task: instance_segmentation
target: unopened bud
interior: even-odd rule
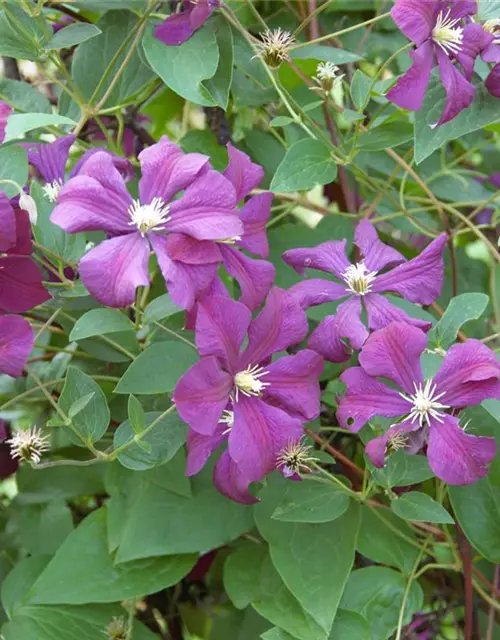
[[[330,93],[335,86],[341,81],[345,74],[339,74],[340,68],[331,62],[323,62],[318,64],[317,68],[316,75],[313,79],[325,93]]]
[[[29,195],[24,192],[21,193],[19,200],[19,207],[24,210],[28,212],[30,222],[32,225],[36,225],[38,216],[37,206],[35,200]]]
[[[114,617],[113,619],[103,632],[106,637],[110,640],[127,640],[127,624],[124,617]]]

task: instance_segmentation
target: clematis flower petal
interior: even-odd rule
[[[356,350],[361,348],[368,337],[369,333],[360,318],[361,310],[361,303],[359,297],[353,297],[338,306],[336,314],[325,318],[314,331],[309,339],[308,346],[330,362],[344,362],[352,356],[352,347]]]
[[[16,242],[16,217],[12,206],[7,196],[2,192],[0,192],[0,252],[3,253],[12,247],[13,247]]]
[[[496,64],[488,76],[485,82],[485,85],[490,94],[495,97],[500,98],[500,64]]]
[[[17,316],[2,316],[0,319],[0,373],[15,377],[21,376],[28,357],[34,345],[34,333],[28,321],[21,317]]]
[[[473,75],[475,62],[478,56],[493,42],[494,38],[493,34],[484,30],[481,25],[474,23],[470,23],[464,28],[462,44],[456,58],[463,68],[466,79],[470,81]]]
[[[425,95],[430,79],[432,69],[434,65],[434,49],[431,41],[426,41],[415,50],[410,52],[409,54],[413,61],[412,65],[409,69],[396,83],[389,91],[386,95],[387,99],[394,104],[402,108],[412,111],[418,111],[422,106]],[[420,4],[420,0],[414,2]]]
[[[0,101],[0,143],[4,142],[8,118],[12,112],[12,108],[7,102]]]
[[[229,142],[227,147],[229,158],[229,163],[223,174],[234,186],[237,196],[238,202],[248,195],[253,189],[257,187],[264,177],[264,171],[262,167],[252,162],[249,156],[235,147]]]
[[[328,302],[335,301],[351,295],[351,292],[347,290],[345,284],[341,284],[327,280],[321,279],[305,279],[290,287],[287,292],[303,309],[307,309],[313,306],[318,306]]]
[[[368,324],[371,330],[377,330],[386,327],[392,322],[405,322],[416,327],[426,332],[432,327],[432,323],[416,318],[410,316],[401,309],[397,307],[384,297],[378,294],[370,293],[364,296],[364,301],[368,316]]]
[[[365,448],[365,452],[368,456],[373,464],[378,468],[383,468],[385,464],[385,458],[388,445],[394,438],[399,436],[401,440],[405,442],[400,448],[407,454],[413,455],[417,453],[423,446],[425,442],[426,429],[419,426],[418,422],[412,422],[407,420],[390,427],[384,435],[375,438],[368,443]]]
[[[432,0],[397,0],[391,11],[391,16],[404,35],[418,46],[420,45],[430,37],[435,23],[435,11],[436,3]]]
[[[444,124],[450,121],[473,102],[476,91],[476,87],[463,76],[447,55],[438,47],[436,51],[441,79],[447,95],[446,104],[439,120],[433,127]]]
[[[441,294],[444,272],[444,267],[442,255],[447,239],[446,234],[441,234],[432,242],[415,258],[394,268],[388,272],[376,277],[371,288],[374,293],[389,292],[399,293],[403,297],[409,301],[426,305],[431,304]]]
[[[454,19],[457,18],[463,18],[469,16],[475,16],[477,12],[477,0],[453,0],[450,13],[450,18]]]
[[[221,444],[227,437],[227,433],[228,425],[220,422],[217,428],[213,435],[203,435],[189,428],[187,439],[187,446],[188,452],[187,456],[186,475],[191,476],[197,474],[205,465],[211,455]]]
[[[96,153],[101,152],[107,153],[111,158],[114,165],[126,183],[135,178],[135,171],[134,167],[128,159],[117,155],[103,148],[98,147],[94,147],[87,150],[74,165],[70,172],[69,177],[70,178],[74,177],[80,173],[83,167],[89,159],[91,157]]]
[[[65,169],[69,154],[70,148],[76,139],[74,135],[63,136],[51,143],[33,143],[24,145],[27,151],[28,161],[31,165],[35,167],[42,178],[47,183],[51,183],[55,181],[63,182],[65,177]]]
[[[267,238],[266,225],[271,213],[271,204],[274,196],[271,192],[258,194],[250,198],[239,212],[240,217],[243,223],[243,234],[241,239],[237,244],[249,252],[265,258],[269,256],[269,247]]]
[[[122,308],[134,303],[136,288],[140,286],[147,286],[149,282],[148,264],[149,258],[149,246],[146,238],[143,238],[138,232],[109,239],[104,241],[83,256],[80,262],[79,269],[82,281],[90,293],[100,302],[108,306]]]
[[[23,313],[47,301],[51,298],[42,283],[43,275],[39,268],[30,257],[24,256],[8,255],[0,258],[0,312],[11,313]]]
[[[324,364],[320,355],[310,350],[301,350],[295,355],[280,358],[265,368],[269,373],[264,379],[269,385],[264,392],[264,400],[271,399],[289,412],[307,421],[314,420],[320,413],[320,393],[319,378],[323,370]]]
[[[290,297],[284,290],[274,287],[270,292],[264,307],[257,317],[250,325],[248,334],[249,338],[247,350],[240,357],[239,367],[243,371],[247,366],[262,362],[273,354],[283,350],[294,344],[298,343],[306,336],[308,329],[308,323],[304,312]]]
[[[138,157],[141,164],[142,176],[139,182],[140,201],[144,204],[148,204],[155,198],[161,198],[165,204],[169,203],[176,194],[185,189],[200,175],[209,168],[209,160],[208,156],[196,153],[185,154],[179,147],[163,136],[160,141],[141,152]]]
[[[404,415],[408,412],[409,403],[402,398],[396,390],[391,388],[367,374],[361,367],[352,367],[341,374],[340,379],[347,387],[345,395],[340,399],[338,408],[336,413],[339,425],[352,431],[357,432],[372,418],[376,416],[392,417]]]
[[[453,407],[462,407],[479,404],[485,400],[491,398],[500,399],[500,365],[494,352],[478,340],[470,339],[464,343],[453,345],[448,351],[444,360],[434,380],[439,393],[446,393],[440,402]]]
[[[232,246],[220,244],[220,249],[223,259],[225,268],[230,275],[237,280],[241,290],[241,302],[247,306],[251,311],[255,311],[267,296],[275,280],[276,269],[272,263],[265,260],[261,260],[253,259],[245,255]]]
[[[259,500],[251,495],[248,488],[252,480],[244,476],[237,466],[232,460],[227,450],[221,456],[217,462],[214,471],[214,483],[216,488],[225,496],[230,499],[243,504],[254,504]]]
[[[154,29],[154,36],[168,46],[174,46],[182,44],[190,38],[196,30],[200,28],[218,6],[218,2],[211,0],[199,0],[197,3],[186,0],[184,3],[184,11],[172,15]]]
[[[299,274],[304,275],[306,268],[315,269],[325,272],[335,274],[338,278],[342,279],[343,274],[350,265],[345,253],[347,241],[343,240],[341,241],[332,241],[323,243],[315,247],[293,249],[285,252],[282,257],[285,262],[296,270]]]
[[[383,243],[379,238],[376,229],[369,221],[365,219],[358,224],[355,233],[354,241],[356,245],[361,251],[363,258],[363,262],[366,266],[367,270],[371,272],[379,272],[385,267],[402,263],[406,261],[405,257],[395,249]]]
[[[488,473],[488,467],[495,457],[496,451],[496,443],[494,438],[480,437],[465,433],[460,426],[457,418],[450,415],[445,415],[442,422],[433,421],[431,425],[428,442],[427,455],[430,467],[437,477],[451,485],[465,485],[474,483]]]
[[[212,263],[220,263],[222,260],[222,255],[216,242],[208,240],[201,241],[179,233],[171,233],[166,236],[166,249],[170,258],[187,264],[198,265],[204,265]]]
[[[179,380],[173,394],[173,400],[180,416],[194,431],[206,436],[211,436],[218,432],[220,418],[229,400],[229,395],[233,386],[233,379],[229,374],[221,369],[215,357],[207,357],[194,364]]]
[[[172,203],[170,211],[170,220],[164,225],[165,231],[172,232],[184,233],[200,240],[221,240],[243,235],[243,224],[237,215],[236,206],[236,193],[231,183],[218,172],[211,170],[205,173],[187,187],[182,197]]]
[[[386,378],[394,382],[410,394],[414,394],[414,384],[423,382],[420,358],[427,345],[426,334],[419,329],[403,322],[394,322],[386,327],[372,334],[365,343],[359,357],[360,364],[369,376]],[[406,403],[407,410],[410,405]]]
[[[229,370],[235,373],[240,349],[251,321],[251,312],[244,304],[218,296],[208,296],[199,303],[196,324],[196,345],[201,356],[215,356]]]
[[[16,233],[15,244],[5,251],[7,255],[30,256],[32,253],[32,240],[31,225],[28,212],[22,209],[14,207],[14,211],[16,226]]]

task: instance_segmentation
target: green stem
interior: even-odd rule
[[[177,408],[173,405],[163,412],[149,425],[139,434],[135,434],[133,438],[116,449],[109,454],[109,460],[114,460],[117,458],[118,454],[129,448],[131,446],[141,440],[156,427],[158,423],[162,420],[169,414]]]
[[[427,546],[430,540],[430,537],[425,540],[424,545],[416,559],[411,573],[410,573],[404,593],[399,615],[398,623],[395,640],[401,640],[406,606],[410,593],[413,582],[416,578],[418,567],[421,562]]]

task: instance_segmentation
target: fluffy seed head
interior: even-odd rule
[[[35,427],[29,429],[16,431],[12,438],[6,441],[10,445],[12,457],[32,463],[39,464],[42,454],[50,449],[48,442],[48,436],[42,436],[41,430]]]
[[[127,640],[127,624],[124,617],[114,617],[113,619],[103,632],[104,636],[105,634],[109,640]]]
[[[283,61],[289,59],[289,51],[295,40],[290,32],[278,28],[273,30],[268,30],[261,34],[261,38],[262,42],[257,45],[259,50],[259,55],[270,68],[278,68]]]
[[[280,452],[277,458],[276,466],[282,470],[285,476],[299,475],[304,472],[310,471],[309,467],[310,463],[316,461],[317,458],[310,456],[311,447],[304,444],[302,440],[290,440],[287,444]]]
[[[326,93],[330,93],[335,86],[340,83],[345,74],[339,74],[340,68],[331,62],[322,62],[317,65],[316,75],[313,79]]]

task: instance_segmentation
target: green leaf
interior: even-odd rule
[[[69,366],[62,393],[59,400],[59,406],[67,415],[71,408],[83,395],[94,394],[91,400],[71,420],[73,427],[81,436],[81,440],[76,437],[71,430],[67,430],[68,435],[74,444],[93,443],[102,438],[109,424],[110,414],[105,395],[99,386],[93,379],[78,368]]]
[[[467,321],[480,318],[489,303],[489,298],[486,294],[480,293],[464,293],[452,299],[449,304],[443,316],[435,326],[429,331],[428,336],[430,344],[440,348],[446,349],[452,345],[456,338],[459,330]]]
[[[155,344],[149,347],[135,359],[125,373],[115,389],[115,393],[126,394],[146,394],[169,393],[173,391],[179,379],[198,359],[195,349],[182,343],[169,341]]]
[[[49,101],[47,97],[31,85],[25,82],[4,78],[0,78],[0,99],[6,101],[18,111],[44,113],[51,113],[52,109]]]
[[[271,183],[270,190],[285,192],[301,190],[311,190],[314,186],[327,184],[333,181],[337,174],[337,166],[332,157],[329,147],[324,143],[318,140],[306,139],[297,142],[290,147],[282,161],[278,167]]]
[[[134,328],[129,319],[120,310],[105,308],[92,309],[79,318],[75,324],[69,336],[69,340],[76,342],[90,337],[127,331],[133,332]]]
[[[219,54],[218,66],[215,75],[208,79],[203,83],[218,106],[225,110],[228,105],[233,73],[233,44],[232,31],[230,25],[221,15],[217,15],[207,24],[215,33]]]
[[[143,319],[145,324],[159,321],[177,313],[181,310],[178,306],[174,304],[168,294],[163,294],[148,304],[144,312]]]
[[[314,524],[283,522],[272,519],[272,515],[283,499],[288,484],[286,480],[276,477],[269,480],[267,486],[260,495],[261,501],[255,508],[255,517],[257,526],[261,534],[269,544],[272,561],[287,587],[293,595],[326,633],[330,631],[341,596],[354,561],[355,546],[360,522],[360,512],[357,504],[352,504],[344,515],[331,522]],[[329,554],[324,554],[324,547],[335,539],[335,546],[329,546]]]
[[[369,92],[373,80],[368,76],[358,69],[354,74],[351,85],[351,95],[354,103],[358,110],[362,110],[369,99]]]
[[[360,136],[357,143],[357,147],[363,150],[374,151],[382,150],[386,148],[394,148],[412,139],[413,135],[413,125],[403,121],[387,123],[372,129]]]
[[[392,500],[391,507],[394,513],[405,520],[446,524],[454,524],[454,520],[446,510],[446,509],[428,495],[421,492],[410,492]]]
[[[445,91],[438,76],[434,75],[427,90],[422,108],[415,115],[415,161],[419,164],[448,141],[462,138],[467,134],[489,125],[500,121],[500,113],[498,109],[498,99],[491,95],[487,90],[482,79],[477,76],[473,79],[473,83],[476,87],[476,93],[473,103],[450,122],[434,128],[430,126],[438,121],[445,103]]]
[[[140,438],[137,436],[138,432],[133,428],[130,419],[122,423],[115,432],[114,439],[114,446],[116,450],[129,442],[134,442],[118,455],[118,459],[123,466],[135,470],[145,470],[164,463],[171,459],[184,443],[186,439],[186,426],[176,413],[166,415],[152,430]],[[160,417],[162,413],[147,413],[143,415],[145,429]],[[137,404],[138,400],[130,396]],[[129,415],[130,413],[130,398],[129,400]]]
[[[15,3],[9,3],[0,13],[0,56],[7,56],[34,61],[40,56],[42,47],[46,40],[41,24],[45,22],[45,27],[49,27],[43,18],[35,20],[28,15],[22,8],[15,5]]]
[[[341,603],[341,608],[350,610],[362,615],[370,622],[371,634],[373,639],[382,640],[389,637],[396,628],[407,584],[407,579],[394,570],[383,567],[369,567],[354,571],[349,578]],[[423,602],[423,594],[419,584],[414,581],[411,586],[406,603],[403,624],[408,625],[414,613],[421,609]]]
[[[25,133],[39,128],[43,128],[54,125],[65,125],[73,127],[77,125],[75,121],[62,115],[45,113],[26,113],[24,114],[14,114],[9,117],[6,132],[5,141],[13,140],[21,138]]]
[[[220,144],[214,134],[209,129],[201,130],[193,130],[187,132],[181,139],[179,143],[183,150],[188,153],[200,153],[208,155],[214,168],[218,171],[222,171],[228,166],[228,155],[226,147]]]
[[[346,610],[338,610],[331,632],[328,638],[330,640],[371,640],[370,626],[367,620],[360,615],[354,612]],[[275,627],[261,635],[262,640],[294,640],[294,637],[282,629]]]
[[[140,402],[134,395],[130,395],[128,403],[128,412],[129,420],[133,430],[136,435],[142,433],[144,430],[146,419],[144,411]]]
[[[21,543],[24,549],[33,555],[47,555],[55,553],[73,529],[73,524],[71,512],[64,500],[56,500],[43,504],[27,505],[22,508],[19,515],[19,524]]]
[[[26,182],[28,178],[28,168],[27,155],[25,149],[13,145],[0,148],[0,180],[6,179],[16,182],[22,187]],[[3,191],[10,199],[20,193],[14,185],[0,183],[0,191]]]
[[[219,49],[215,33],[211,28],[204,28],[197,30],[194,35],[181,45],[173,47],[167,46],[153,36],[154,25],[147,29],[143,41],[143,47],[145,55],[152,68],[168,87],[172,89],[175,93],[196,104],[203,106],[218,106],[216,101],[205,84],[205,80],[212,78],[216,75],[219,63]]]
[[[284,493],[283,498],[272,515],[273,519],[288,522],[321,523],[332,521],[341,516],[349,508],[350,500],[346,494],[332,485],[305,480],[301,482],[291,482]]]
[[[98,35],[103,32],[95,25],[86,23],[79,22],[70,25],[58,31],[44,47],[47,50],[54,50],[66,48],[74,46],[86,41]]]
[[[137,562],[115,565],[107,547],[106,510],[102,508],[87,517],[83,522],[66,540],[29,591],[25,599],[26,604],[81,604],[101,602],[116,602],[158,591],[178,582],[190,570],[197,560],[197,555],[182,555],[145,559]],[[86,549],[92,553],[81,553]]]
[[[95,396],[95,391],[85,395],[80,398],[72,404],[68,412],[68,417],[73,418],[84,409]]]
[[[325,62],[331,62],[338,65],[341,64],[346,64],[358,61],[362,59],[361,56],[343,49],[322,45],[312,44],[291,51],[290,57],[294,60],[297,59],[312,59]]]
[[[398,568],[405,574],[409,574],[413,568],[418,556],[418,547],[411,545],[411,540],[417,541],[410,526],[390,511],[383,509],[371,509],[366,506],[361,506],[362,520],[357,542],[357,551],[372,561]]]
[[[478,0],[478,11],[480,21],[485,21],[491,19],[500,17],[500,0]]]
[[[407,486],[419,483],[435,476],[430,468],[426,457],[422,455],[407,455],[401,450],[391,454],[387,459],[384,469],[373,469],[372,474],[376,482],[382,486],[389,489],[396,486]]]
[[[22,466],[16,475],[17,484],[19,492],[16,499],[21,504],[39,504],[58,500],[105,493],[103,479],[106,463],[84,467],[76,467],[68,466],[34,470],[27,466]]]

